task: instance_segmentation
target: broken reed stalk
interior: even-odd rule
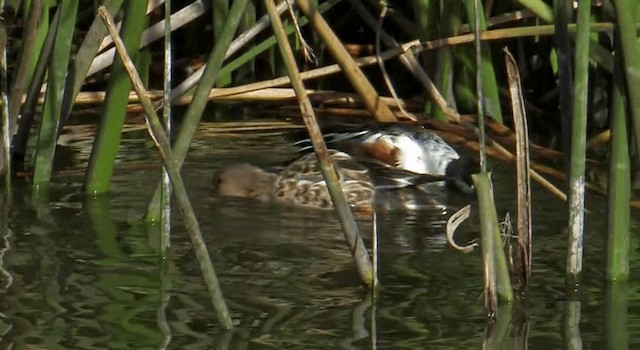
[[[501,236],[490,177],[490,173],[472,174],[473,181],[477,191],[481,236],[481,247],[484,261],[486,258],[485,267],[485,287],[493,288],[489,290],[485,290],[485,309],[488,315],[494,315],[497,310],[497,296],[499,296],[505,301],[510,302],[514,299],[510,281],[507,261],[502,244]]]
[[[517,226],[518,244],[519,248],[514,260],[514,273],[521,278],[520,287],[525,293],[528,289],[531,273],[532,249],[531,204],[530,171],[529,142],[526,115],[520,77],[516,61],[505,47],[504,51],[510,90],[512,111],[516,136],[517,201]]]
[[[102,5],[98,10],[99,15],[105,23],[116,46],[117,52],[124,63],[135,90],[139,95],[146,112],[146,119],[149,131],[158,149],[172,184],[178,206],[183,216],[187,232],[191,239],[193,247],[207,286],[218,320],[224,329],[232,329],[233,325],[217,279],[213,265],[200,231],[199,225],[189,199],[180,174],[178,165],[173,156],[168,138],[149,98],[147,98],[145,89],[132,61],[125,50],[124,45],[117,32],[114,24],[107,10]]]
[[[578,30],[576,36],[573,94],[571,124],[571,149],[569,183],[569,213],[568,226],[569,232],[566,273],[569,291],[577,288],[579,275],[582,271],[583,245],[584,240],[585,182],[586,146],[587,128],[588,83],[590,55],[589,57],[590,33],[588,29],[590,22],[591,0],[579,0],[577,20]]]
[[[476,88],[479,140],[480,173],[471,175],[477,191],[481,235],[484,272],[484,289],[485,311],[488,316],[493,318],[497,315],[498,307],[498,294],[509,302],[513,299],[513,292],[511,286],[505,254],[502,244],[490,175],[487,171],[486,145],[484,113],[483,76],[481,71],[482,59],[482,48],[480,40],[480,14],[478,0],[474,0],[475,38]]]
[[[498,308],[497,285],[495,256],[496,242],[493,238],[493,232],[498,230],[497,217],[494,223],[490,218],[491,208],[493,204],[492,197],[492,191],[490,181],[486,172],[478,174],[473,174],[472,177],[478,198],[478,206],[479,210],[481,246],[483,267],[483,293],[485,314],[492,318],[496,315]],[[498,243],[498,247],[502,246]]]
[[[381,101],[379,95],[375,89],[347,51],[340,40],[332,30],[328,23],[324,19],[315,6],[313,6],[309,0],[296,0],[297,7],[309,18],[309,22],[321,38],[329,51],[353,86],[357,93],[363,98],[365,105],[378,122],[392,122],[397,121],[396,117],[386,104]]]
[[[497,216],[495,221],[492,222],[490,213],[495,211],[495,204],[493,200],[492,187],[486,165],[486,148],[484,118],[484,113],[482,91],[482,80],[480,68],[481,56],[481,50],[479,34],[480,33],[477,6],[477,0],[473,0],[475,12],[473,17],[475,21],[475,43],[476,81],[477,117],[479,145],[480,173],[471,175],[476,189],[478,200],[482,256],[483,268],[483,290],[485,314],[492,318],[497,315],[498,307],[497,284],[495,256],[496,246],[501,247],[500,239],[497,241],[493,239],[493,232],[497,230]]]
[[[377,285],[377,277],[373,275],[372,264],[359,232],[357,225],[344,195],[334,166],[328,156],[328,151],[315,116],[313,108],[307,95],[302,81],[300,77],[294,56],[280,18],[275,9],[274,0],[263,0],[269,15],[277,41],[293,87],[297,94],[302,116],[319,162],[322,173],[338,216],[343,233],[351,251],[361,278],[366,285],[371,287]]]

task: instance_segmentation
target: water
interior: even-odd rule
[[[164,267],[157,255],[158,231],[140,223],[159,171],[154,148],[141,132],[126,134],[110,197],[87,199],[81,193],[82,171],[68,171],[56,179],[48,201],[32,200],[27,186],[17,186],[11,210],[3,210],[3,269],[0,279],[0,349],[135,349],[167,347],[173,349],[371,349],[371,315],[374,311],[376,343],[379,349],[466,349],[482,347],[486,323],[483,314],[480,252],[461,254],[448,247],[441,231],[450,212],[424,210],[411,213],[386,212],[379,215],[381,293],[372,312],[333,213],[292,209],[238,199],[220,199],[209,195],[213,171],[228,163],[243,161],[271,167],[291,158],[294,150],[288,143],[286,131],[214,135],[200,131],[182,171],[237,329],[229,334],[219,329],[189,240],[176,210],[170,257]],[[570,304],[564,290],[565,248],[563,204],[541,189],[533,187],[534,263],[526,342],[531,349],[565,349],[569,332],[565,312]],[[616,308],[608,303],[604,277],[605,214],[603,197],[589,196],[586,231],[585,270],[580,297],[579,335],[584,349],[612,349],[611,339],[624,342],[618,348],[637,348],[640,342],[640,302],[636,280],[629,283],[626,319],[612,313]],[[497,164],[494,172],[495,192],[500,214],[513,211],[513,178],[508,166]],[[85,142],[60,151],[66,168],[81,169],[89,153]],[[477,236],[477,223],[463,224],[458,240],[461,244]],[[372,223],[360,218],[360,228],[368,245]],[[502,349],[514,348],[515,322]],[[638,276],[638,259],[633,256],[632,277]],[[620,333],[607,338],[608,325]],[[635,218],[631,226],[638,233],[638,222]],[[623,296],[609,299],[624,302]]]

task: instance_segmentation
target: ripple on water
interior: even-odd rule
[[[162,274],[156,251],[157,232],[139,223],[158,176],[158,167],[139,167],[139,161],[156,162],[155,150],[143,133],[126,136],[114,178],[112,194],[98,201],[89,201],[81,194],[82,176],[62,177],[51,190],[51,203],[33,206],[26,191],[14,197],[16,202],[8,217],[11,249],[4,254],[4,269],[11,274],[11,287],[3,292],[0,328],[6,330],[2,342],[29,345],[75,348],[156,348],[165,339],[156,317],[160,308],[172,333],[169,348],[222,348],[226,342],[233,347],[323,349],[348,347],[368,348],[370,308],[333,212],[311,211],[239,199],[215,198],[210,194],[212,174],[225,164],[241,161],[267,167],[280,165],[294,155],[286,133],[215,134],[199,132],[182,172],[238,332],[223,334],[218,327],[191,245],[176,209],[168,273]],[[443,229],[449,215],[466,200],[454,197],[407,212],[383,209],[378,216],[381,291],[376,308],[377,341],[380,348],[425,348],[435,349],[480,348],[485,325],[481,300],[482,277],[480,252],[463,255],[446,246]],[[534,264],[529,306],[529,345],[533,348],[562,348],[566,299],[564,276],[566,242],[564,204],[534,185],[532,209],[534,220]],[[590,196],[586,229],[584,290],[582,300],[581,334],[586,348],[602,347],[606,294],[603,284],[605,213],[600,197]],[[510,168],[496,163],[493,177],[499,214],[514,212],[513,181]],[[632,280],[628,309],[628,336],[630,348],[640,341],[638,285]],[[477,237],[477,217],[464,224],[456,240],[462,244]],[[86,165],[88,142],[71,146],[76,168]],[[358,223],[366,245],[370,245],[371,220],[359,218]],[[638,274],[638,258],[632,257],[632,276]],[[391,202],[410,202],[407,197],[392,197]],[[632,230],[639,231],[638,220],[633,219]]]

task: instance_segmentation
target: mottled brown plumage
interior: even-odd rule
[[[247,164],[235,164],[222,169],[214,179],[214,188],[219,195],[249,198],[261,200],[271,200],[295,206],[322,209],[332,209],[333,205],[323,177],[315,154],[308,154],[294,161],[278,174],[265,171],[255,166]],[[348,154],[334,150],[329,150],[330,157],[334,164],[343,190],[350,206],[359,211],[369,211],[373,208],[374,188],[367,168],[355,161]]]

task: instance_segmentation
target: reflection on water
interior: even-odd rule
[[[279,165],[294,154],[282,132],[265,134],[249,134],[242,137],[199,135],[185,164],[183,174],[237,329],[229,333],[220,332],[189,240],[176,212],[170,257],[165,267],[157,257],[157,231],[139,222],[158,175],[157,167],[127,167],[128,156],[123,156],[120,170],[116,173],[112,195],[92,200],[81,195],[81,176],[60,177],[50,192],[51,201],[34,202],[26,189],[16,189],[11,209],[2,203],[1,248],[5,271],[0,271],[0,348],[138,349],[159,347],[164,343],[175,349],[243,348],[310,349],[371,349],[371,304],[361,286],[335,216],[330,212],[304,210],[239,199],[215,198],[209,194],[213,171],[230,162],[243,161],[263,166]],[[464,349],[481,347],[485,328],[481,296],[481,259],[478,251],[464,256],[448,247],[442,230],[450,213],[468,199],[454,196],[411,212],[385,209],[385,201],[411,202],[408,193],[387,197],[381,196],[378,223],[380,254],[380,277],[383,288],[377,299],[375,314],[378,349]],[[561,230],[564,224],[563,205],[537,187],[533,199],[534,231],[534,259],[527,342],[531,348],[562,348],[566,333],[564,277],[566,239]],[[606,329],[604,319],[617,319],[609,312],[620,305],[608,306],[603,282],[604,208],[595,204],[588,215],[584,289],[579,301],[579,333],[584,348],[609,348],[604,335],[625,327]],[[511,172],[498,164],[494,177],[499,210],[513,211],[513,189]],[[632,280],[627,332],[612,339],[628,339],[629,349],[640,343],[637,286]],[[155,159],[149,143],[131,136],[122,147],[133,160]],[[457,240],[463,242],[476,238],[478,226],[471,221],[463,225]],[[69,151],[74,166],[83,166],[88,153],[83,149]],[[371,220],[360,218],[358,222],[366,244],[370,244]],[[638,263],[634,258],[631,273],[637,277]],[[589,204],[603,203],[602,198],[590,198]]]

